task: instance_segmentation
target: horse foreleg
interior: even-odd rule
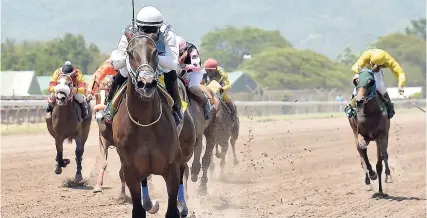
[[[178,200],[177,202],[179,188],[180,184],[180,165],[177,163],[173,163],[168,166],[167,173],[163,175],[164,178],[166,183],[168,196],[168,204],[165,218],[171,218],[180,217],[180,212],[178,208]]]
[[[133,208],[132,213],[132,217],[135,218],[145,218],[146,216],[146,212],[143,207],[141,203],[141,187],[140,182],[133,167],[131,166],[125,166],[123,170],[124,170],[124,174],[126,181],[132,200]]]
[[[208,135],[207,137],[206,135],[206,147],[204,155],[202,161],[202,165],[203,173],[200,186],[199,191],[201,194],[207,194],[207,183],[208,181],[207,172],[211,163],[213,154],[212,154],[215,144],[214,139],[212,136]]]
[[[381,198],[383,196],[382,183],[382,179],[381,181],[382,175],[382,168],[383,168],[382,164],[382,160],[381,149],[380,144],[377,144],[377,162],[376,167],[378,178],[379,191],[378,193]]]
[[[377,178],[377,174],[373,170],[371,165],[369,161],[368,155],[367,154],[367,150],[366,148],[364,149],[359,146],[357,148],[363,163],[361,164],[364,164],[364,168],[368,174],[370,179],[372,180],[376,180]]]
[[[221,155],[219,151],[219,144],[216,144],[215,147],[216,150],[215,155],[217,158],[221,158]]]
[[[154,214],[158,212],[159,208],[159,203],[156,201],[154,201],[154,205],[150,197],[148,187],[148,180],[149,179],[145,178],[139,183],[141,183],[142,193],[142,204],[144,209],[151,214]],[[175,203],[176,205],[176,202]]]
[[[232,148],[233,153],[234,165],[237,165],[239,162],[237,158],[237,156],[235,150],[236,140],[237,142],[239,131],[238,133],[239,129],[240,128],[237,127],[233,128],[233,131],[231,136],[230,141]],[[235,125],[239,125],[238,123]]]
[[[61,139],[55,138],[55,143],[57,152],[56,159],[57,164],[56,165],[55,172],[56,174],[60,174],[62,173],[62,169],[63,167],[65,168],[70,162],[70,160],[68,159],[63,159],[63,143],[64,139]]]
[[[99,145],[101,156],[102,162],[103,162],[100,170],[99,173],[96,185],[95,186],[93,192],[97,193],[98,192],[102,192],[103,178],[104,174],[108,164],[108,159],[107,161],[108,155],[108,150],[109,144],[108,146],[107,141],[103,138],[101,134],[99,134]]]
[[[84,144],[83,140],[79,137],[77,137],[76,139],[75,137],[76,147],[75,154],[76,158],[76,162],[77,168],[75,176],[75,181],[78,182],[82,181],[83,179],[81,171],[82,169],[82,158],[84,151]]]
[[[187,167],[188,169],[186,162],[185,164],[181,164],[180,169],[180,182],[178,192],[178,210],[180,211],[181,217],[187,217],[188,213],[188,208],[185,199],[186,186],[187,184],[184,186],[184,174],[185,174]]]
[[[198,137],[197,137],[194,148],[194,156],[192,165],[191,170],[191,179],[194,183],[195,182],[198,180],[198,176],[200,172],[201,168],[200,160],[202,149],[202,141],[203,135],[202,135]]]
[[[388,183],[393,183],[390,170],[388,160],[388,139],[388,135],[384,135],[382,138],[377,141],[377,146],[379,142],[380,143],[379,145],[381,149],[381,155],[384,162],[385,168],[385,176],[386,174],[385,182]]]
[[[220,161],[221,174],[223,174],[223,172],[226,162],[226,156],[229,146],[228,140],[222,140],[221,145],[221,163]]]

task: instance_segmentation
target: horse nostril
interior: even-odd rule
[[[356,100],[356,104],[358,107],[362,106],[364,101],[363,100],[363,99],[359,100]]]
[[[145,85],[144,82],[140,81],[138,81],[136,85],[138,89],[139,88],[144,88]]]

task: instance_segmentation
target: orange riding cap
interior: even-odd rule
[[[113,67],[111,64],[110,58],[108,58],[102,63],[92,76],[89,84],[88,90],[90,90],[92,95],[93,94],[96,93],[98,88],[98,85],[93,85],[96,83],[98,84],[108,75],[116,76],[117,72]]]

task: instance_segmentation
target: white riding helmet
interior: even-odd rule
[[[137,14],[136,20],[136,24],[139,26],[149,26],[160,27],[163,23],[163,17],[160,11],[160,10],[155,7],[151,6],[146,6],[139,10],[139,11]]]

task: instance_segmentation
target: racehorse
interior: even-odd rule
[[[202,89],[213,102],[215,110],[209,115],[210,119],[203,124],[204,119],[202,107],[201,103],[197,102],[196,98],[190,98],[191,111],[195,121],[196,130],[198,133],[194,153],[194,157],[191,172],[193,182],[197,181],[201,166],[203,170],[199,189],[199,193],[203,194],[207,194],[207,183],[208,181],[207,172],[212,162],[213,150],[216,144],[220,144],[224,146],[222,151],[225,157],[226,149],[228,149],[228,140],[233,128],[237,131],[237,135],[233,133],[233,150],[235,141],[238,136],[238,128],[235,128],[231,114],[225,110],[226,105],[224,101],[221,99],[219,94],[221,85],[216,81],[212,80],[207,86],[200,85]],[[204,155],[202,159],[202,167],[200,164],[200,158],[202,150],[202,137],[204,133],[206,140],[206,146]],[[221,162],[222,168],[225,164],[225,160]],[[200,134],[202,128],[203,126],[203,134]]]
[[[81,172],[82,168],[82,155],[83,157],[85,143],[88,137],[91,124],[92,113],[89,106],[88,119],[82,121],[81,112],[77,102],[73,99],[73,82],[71,77],[62,73],[58,78],[53,100],[52,98],[53,107],[52,114],[48,113],[46,115],[46,123],[49,132],[55,140],[56,149],[57,151],[56,160],[57,162],[55,172],[57,174],[62,174],[62,168],[65,168],[71,161],[63,158],[63,143],[66,138],[70,144],[74,138],[76,144],[75,154],[76,156],[77,170],[75,176],[75,182],[79,182],[83,180],[83,177]]]
[[[357,93],[355,97],[356,103],[356,117],[348,118],[350,124],[353,130],[356,144],[361,160],[361,165],[365,172],[365,184],[370,187],[370,180],[375,180],[378,178],[379,190],[380,191],[373,196],[380,197],[386,196],[383,193],[381,176],[383,168],[382,161],[385,163],[385,171],[386,177],[385,182],[391,182],[391,177],[388,162],[388,153],[387,151],[390,122],[387,116],[387,112],[382,100],[376,90],[374,75],[373,71],[365,69],[358,73],[358,78],[355,78],[353,82],[357,89]],[[367,151],[367,147],[370,141],[375,141],[377,146],[377,162],[376,167],[377,173],[373,170],[368,158]]]
[[[166,217],[174,217],[187,216],[188,212],[185,201],[183,180],[186,164],[193,154],[194,137],[194,124],[189,113],[185,113],[184,124],[182,128],[182,133],[193,130],[190,139],[181,141],[178,137],[178,132],[175,121],[172,115],[172,108],[171,98],[161,86],[157,84],[157,72],[158,60],[155,39],[158,35],[154,34],[133,33],[126,30],[125,35],[129,43],[127,48],[129,73],[122,101],[124,105],[120,105],[112,123],[114,144],[120,157],[124,172],[125,180],[130,192],[133,206],[132,217],[146,217],[146,211],[150,213],[157,213],[159,206],[157,201],[154,205],[149,195],[146,178],[152,174],[161,176],[165,179],[168,193],[168,205]],[[186,128],[189,124],[193,128]],[[189,142],[180,144],[180,141]]]
[[[216,144],[215,146],[216,150],[215,156],[221,159],[220,166],[221,170],[221,174],[222,173],[225,166],[225,161],[227,152],[229,147],[229,143],[231,144],[233,153],[233,162],[235,166],[239,163],[235,150],[235,145],[239,135],[240,124],[238,115],[236,117],[232,125],[231,131],[229,132],[223,132],[223,135],[219,139]],[[213,161],[210,168],[212,172],[214,170],[214,166]],[[219,152],[219,146],[221,146],[221,152]],[[223,136],[227,136],[228,137],[223,138],[222,139]]]
[[[102,192],[103,179],[105,171],[107,167],[108,163],[107,159],[108,157],[108,148],[114,145],[112,129],[112,125],[109,123],[99,119],[97,119],[99,130],[99,145],[101,156],[103,162],[98,176],[97,182],[94,188],[93,193]],[[106,76],[98,85],[95,81],[97,87],[98,92],[95,96],[96,104],[93,109],[96,118],[98,116],[102,116],[103,111],[106,106],[109,90],[112,82],[112,78],[110,76]],[[123,168],[121,167],[119,172],[119,176],[121,181],[121,191],[118,200],[121,203],[125,203],[128,198],[125,193],[125,187],[126,185],[124,177]]]

